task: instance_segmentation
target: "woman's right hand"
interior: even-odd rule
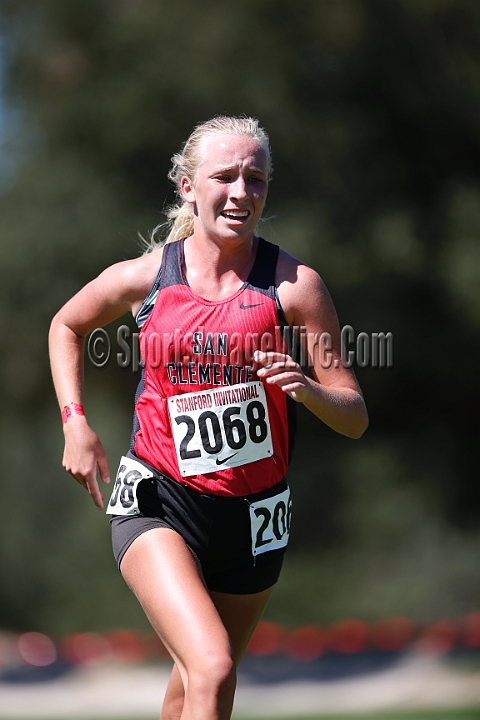
[[[84,416],[77,415],[69,418],[64,425],[65,446],[62,465],[75,479],[78,483],[85,487],[91,496],[94,503],[99,509],[103,509],[103,495],[99,488],[97,480],[97,465],[102,482],[110,483],[110,472],[106,453],[97,435],[88,424]]]

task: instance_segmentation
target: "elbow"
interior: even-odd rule
[[[356,440],[361,438],[367,429],[369,424],[369,420],[367,411],[365,407],[364,407],[363,411],[356,420],[348,436],[352,439]]]
[[[53,318],[50,324],[49,331],[48,335],[49,343],[51,342],[55,335],[58,324],[58,312]]]
[[[58,327],[58,326],[62,324],[61,316],[62,312],[62,307],[61,309],[57,311],[57,312],[52,319],[50,325],[49,334],[53,334]]]
[[[65,324],[61,309],[53,318],[50,325],[48,336],[48,343],[50,354],[60,345],[61,345],[66,341],[68,342],[72,336],[77,337],[75,332],[67,325]]]
[[[60,313],[59,311],[53,318],[50,324],[49,332],[48,337],[49,346],[51,347],[56,340],[58,336],[59,329],[62,324],[59,317]]]

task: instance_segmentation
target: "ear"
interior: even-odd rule
[[[185,201],[189,203],[195,203],[195,194],[193,185],[190,179],[186,176],[182,176],[180,184],[181,193]]]

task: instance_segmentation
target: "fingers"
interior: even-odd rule
[[[83,474],[79,472],[75,473],[69,471],[76,481],[86,489],[92,498],[93,502],[98,508],[103,509],[103,504],[104,496],[100,491],[96,477],[96,467],[93,472],[88,474]]]
[[[256,361],[265,365],[257,370],[257,375],[263,379],[266,383],[278,385],[283,391],[292,397],[296,401],[300,403],[308,390],[308,382],[300,366],[289,355],[273,352],[264,353],[258,350],[253,357]]]
[[[294,367],[298,364],[288,355],[272,351],[266,352],[256,350],[254,354],[254,360],[260,363],[269,369],[274,364],[278,365],[278,367]]]
[[[104,495],[100,492],[96,477],[87,479],[86,483],[86,487],[88,491],[91,496],[94,503],[99,509],[103,510],[104,506]]]
[[[258,351],[254,354],[254,359],[264,365],[257,370],[257,375],[266,379],[267,382],[273,382],[272,376],[277,376],[274,382],[278,382],[278,376],[281,375],[283,380],[290,380],[294,382],[297,379],[304,377],[303,373],[300,367],[289,355],[273,352],[265,353]]]
[[[102,446],[101,448],[97,460],[99,472],[101,478],[103,482],[107,484],[111,482],[109,466],[107,456]]]
[[[98,508],[103,509],[103,497],[97,481],[97,466],[101,480],[106,483],[110,482],[110,475],[108,461],[104,448],[95,433],[88,427],[72,428],[66,434],[66,442],[63,460],[63,466],[89,493],[94,503]]]
[[[64,461],[63,465],[66,471],[69,472],[76,481],[86,489],[92,498],[95,505],[101,509],[105,506],[103,504],[104,496],[100,491],[96,477],[96,464],[93,469],[93,470],[89,472],[84,470],[75,472],[69,464]],[[107,477],[103,482],[108,482],[111,480]],[[107,475],[108,473],[108,464],[107,466]]]

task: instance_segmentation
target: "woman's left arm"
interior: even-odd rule
[[[307,377],[299,365],[291,357],[275,353],[256,353],[255,359],[265,366],[257,371],[264,382],[278,385],[295,400],[302,403],[331,428],[340,433],[355,439],[361,437],[368,425],[368,415],[361,391],[352,369],[344,366],[341,349],[341,334],[337,316],[332,300],[325,285],[317,273],[288,254],[281,251],[277,271],[277,284],[280,303],[290,326],[299,328],[298,333],[306,335],[308,360],[314,379]]]

